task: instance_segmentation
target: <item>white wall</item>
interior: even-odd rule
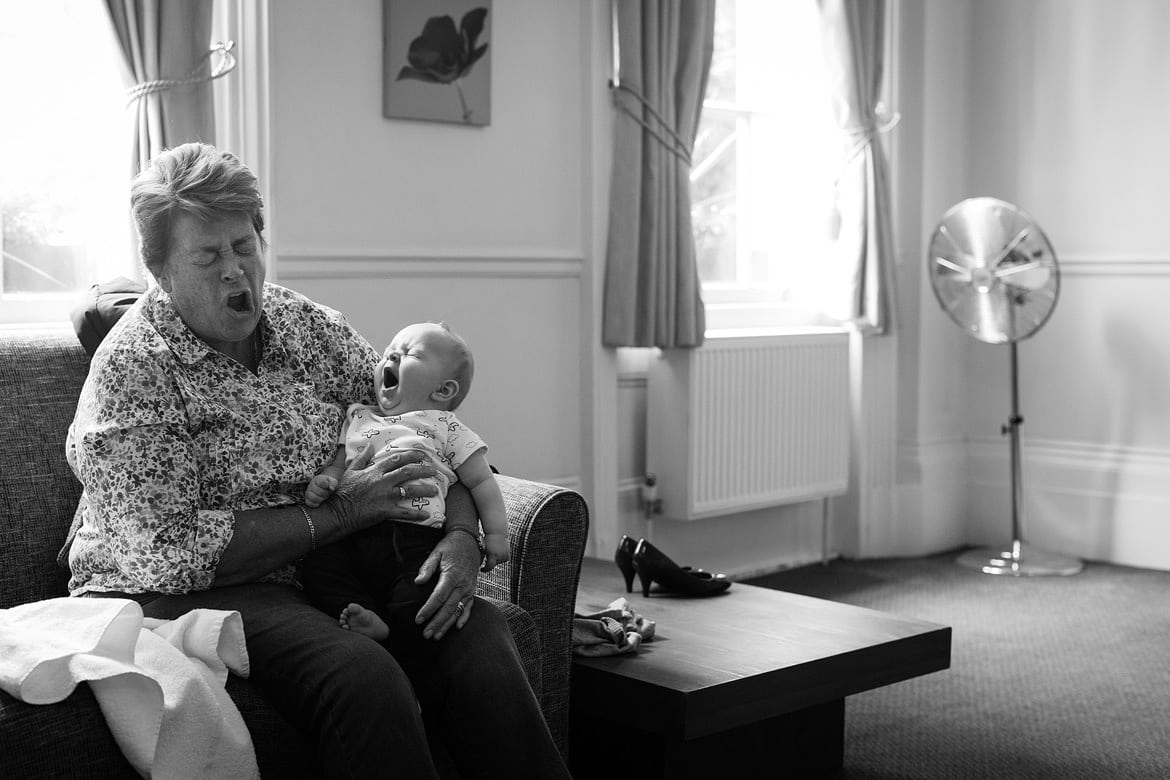
[[[384,345],[403,324],[422,319],[446,319],[467,338],[476,353],[477,375],[462,417],[488,441],[491,461],[507,474],[574,485],[581,476],[580,326],[584,253],[583,195],[588,171],[583,159],[581,8],[574,2],[495,0],[491,9],[492,124],[483,128],[382,118],[382,3],[377,0],[323,3],[306,0],[271,2],[272,190],[277,280],[341,310],[376,345]]]
[[[1163,38],[1170,25],[1170,5],[1154,0],[1132,0],[1121,5],[1084,0],[966,0],[940,3],[902,0],[901,11],[922,23],[924,130],[921,157],[901,167],[904,173],[921,164],[923,225],[903,246],[919,246],[945,208],[964,197],[989,194],[1018,204],[1038,220],[1054,245],[1063,270],[1061,295],[1054,316],[1036,336],[1020,344],[1025,539],[1042,547],[1090,559],[1170,569],[1170,408],[1166,354],[1170,345],[1160,313],[1170,289],[1170,253],[1161,223],[1170,206],[1168,130],[1170,105],[1159,97],[1170,91],[1170,55]],[[942,523],[962,525],[966,541],[990,545],[1010,538],[1008,444],[998,431],[1010,413],[1008,348],[964,340],[935,304],[921,277],[902,283],[918,292],[916,355],[903,348],[899,361],[916,375],[914,409],[903,403],[902,432],[923,454],[922,494],[947,495],[954,479],[925,479],[927,452],[936,447],[953,462],[950,474],[964,474],[966,502],[943,516]],[[953,436],[963,437],[964,458],[954,458]]]
[[[965,377],[967,338],[939,311],[924,270],[926,242],[935,221],[949,206],[966,195],[969,166],[965,151],[971,122],[971,5],[965,0],[903,0],[891,3],[892,51],[889,74],[891,98],[902,119],[886,141],[890,154],[894,205],[898,323],[892,339],[897,342],[895,399],[888,407],[897,419],[897,467],[895,475],[895,513],[872,529],[863,525],[863,539],[855,552],[863,558],[925,554],[953,548],[965,542],[967,384]]]
[[[1160,96],[1170,93],[1169,5],[1158,0],[1129,0],[1121,5],[1081,0],[1034,0],[1024,4],[999,0],[975,4],[974,32],[982,41],[1015,29],[1019,45],[1004,45],[1001,57],[974,58],[980,122],[970,148],[973,192],[995,193],[1029,211],[1041,223],[1063,264],[1061,296],[1052,319],[1037,336],[1020,344],[1021,396],[1025,448],[1026,536],[1053,549],[1089,558],[1170,569],[1170,342],[1162,315],[1170,288],[1170,241],[1163,226],[1170,208],[1169,103]],[[968,366],[971,405],[968,421],[975,470],[969,496],[969,536],[978,541],[989,539],[1003,523],[1002,490],[997,424],[1007,415],[1007,364],[1004,350],[976,344]]]
[[[1170,569],[1170,375],[1160,305],[1170,293],[1170,254],[1159,219],[1170,206],[1165,180],[1170,90],[1170,5],[1154,0],[1129,0],[1123,5],[1085,0],[894,0],[892,96],[903,120],[887,140],[894,175],[899,329],[864,354],[862,459],[852,500],[834,503],[829,549],[862,556],[924,554],[969,542],[998,543],[1009,533],[1007,445],[998,432],[1008,413],[1007,352],[968,340],[939,310],[923,274],[925,241],[944,210],[963,197],[989,193],[1018,203],[1039,219],[1057,249],[1066,275],[1057,313],[1039,335],[1021,345],[1028,539],[1040,545],[1085,557]],[[508,473],[582,488],[593,512],[590,554],[607,558],[619,534],[647,535],[679,561],[740,574],[815,560],[821,555],[820,503],[691,523],[645,522],[635,496],[644,467],[645,372],[636,358],[621,361],[596,338],[604,246],[610,110],[604,87],[609,40],[607,0],[494,0],[492,125],[472,128],[381,118],[381,2],[364,0],[335,4],[283,0],[271,4],[272,195],[277,280],[340,308],[374,343],[383,343],[407,320],[444,317],[468,335],[477,353],[479,374],[465,416],[492,444],[492,460]]]

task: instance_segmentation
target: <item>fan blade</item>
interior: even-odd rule
[[[999,252],[992,262],[988,264],[988,267],[993,268],[997,267],[1015,248],[1020,243],[1029,235],[1029,228],[1025,227],[1017,233],[1015,237]]]
[[[1042,263],[1036,261],[1032,261],[1019,265],[1010,266],[1003,268],[997,268],[994,272],[994,276],[1000,279],[1020,273],[1042,267]]]
[[[967,282],[971,281],[972,277],[970,269],[961,266],[945,258],[936,256],[934,259],[937,264],[957,274],[961,280]]]
[[[938,234],[946,239],[950,244],[957,259],[965,260],[969,268],[977,264],[975,256],[971,253],[961,248],[955,239],[951,234],[946,225],[941,225],[938,230]]]

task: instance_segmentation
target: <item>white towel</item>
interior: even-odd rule
[[[89,682],[109,727],[128,761],[145,778],[259,778],[250,734],[224,687],[228,670],[246,678],[249,670],[241,616],[235,611],[194,610],[172,621],[144,619],[140,605],[131,600],[98,598],[57,598],[0,610],[0,689],[30,704],[53,704],[69,696],[80,681]]]

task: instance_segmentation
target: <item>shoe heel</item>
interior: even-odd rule
[[[633,583],[635,576],[635,570],[630,562],[619,562],[618,566],[623,576],[625,583],[627,593],[632,593],[633,589]]]
[[[650,582],[656,582],[660,590],[693,597],[711,596],[726,591],[732,583],[722,575],[713,575],[705,571],[680,567],[667,556],[644,539],[638,543],[633,556],[633,564],[643,584],[643,594],[648,597]]]
[[[625,581],[627,593],[631,593],[633,588],[633,582],[636,568],[633,559],[633,553],[637,545],[632,538],[623,535],[615,552],[614,561],[621,572]]]
[[[653,582],[653,578],[652,575],[639,569],[637,572],[642,588],[643,597],[648,598],[650,594],[650,589]]]

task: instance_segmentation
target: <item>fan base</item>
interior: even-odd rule
[[[1083,563],[1077,559],[1041,550],[1026,544],[1017,543],[1010,546],[1006,551],[1001,548],[986,548],[970,550],[961,554],[957,559],[958,564],[988,574],[1014,576],[1066,576],[1075,575],[1083,569]]]

